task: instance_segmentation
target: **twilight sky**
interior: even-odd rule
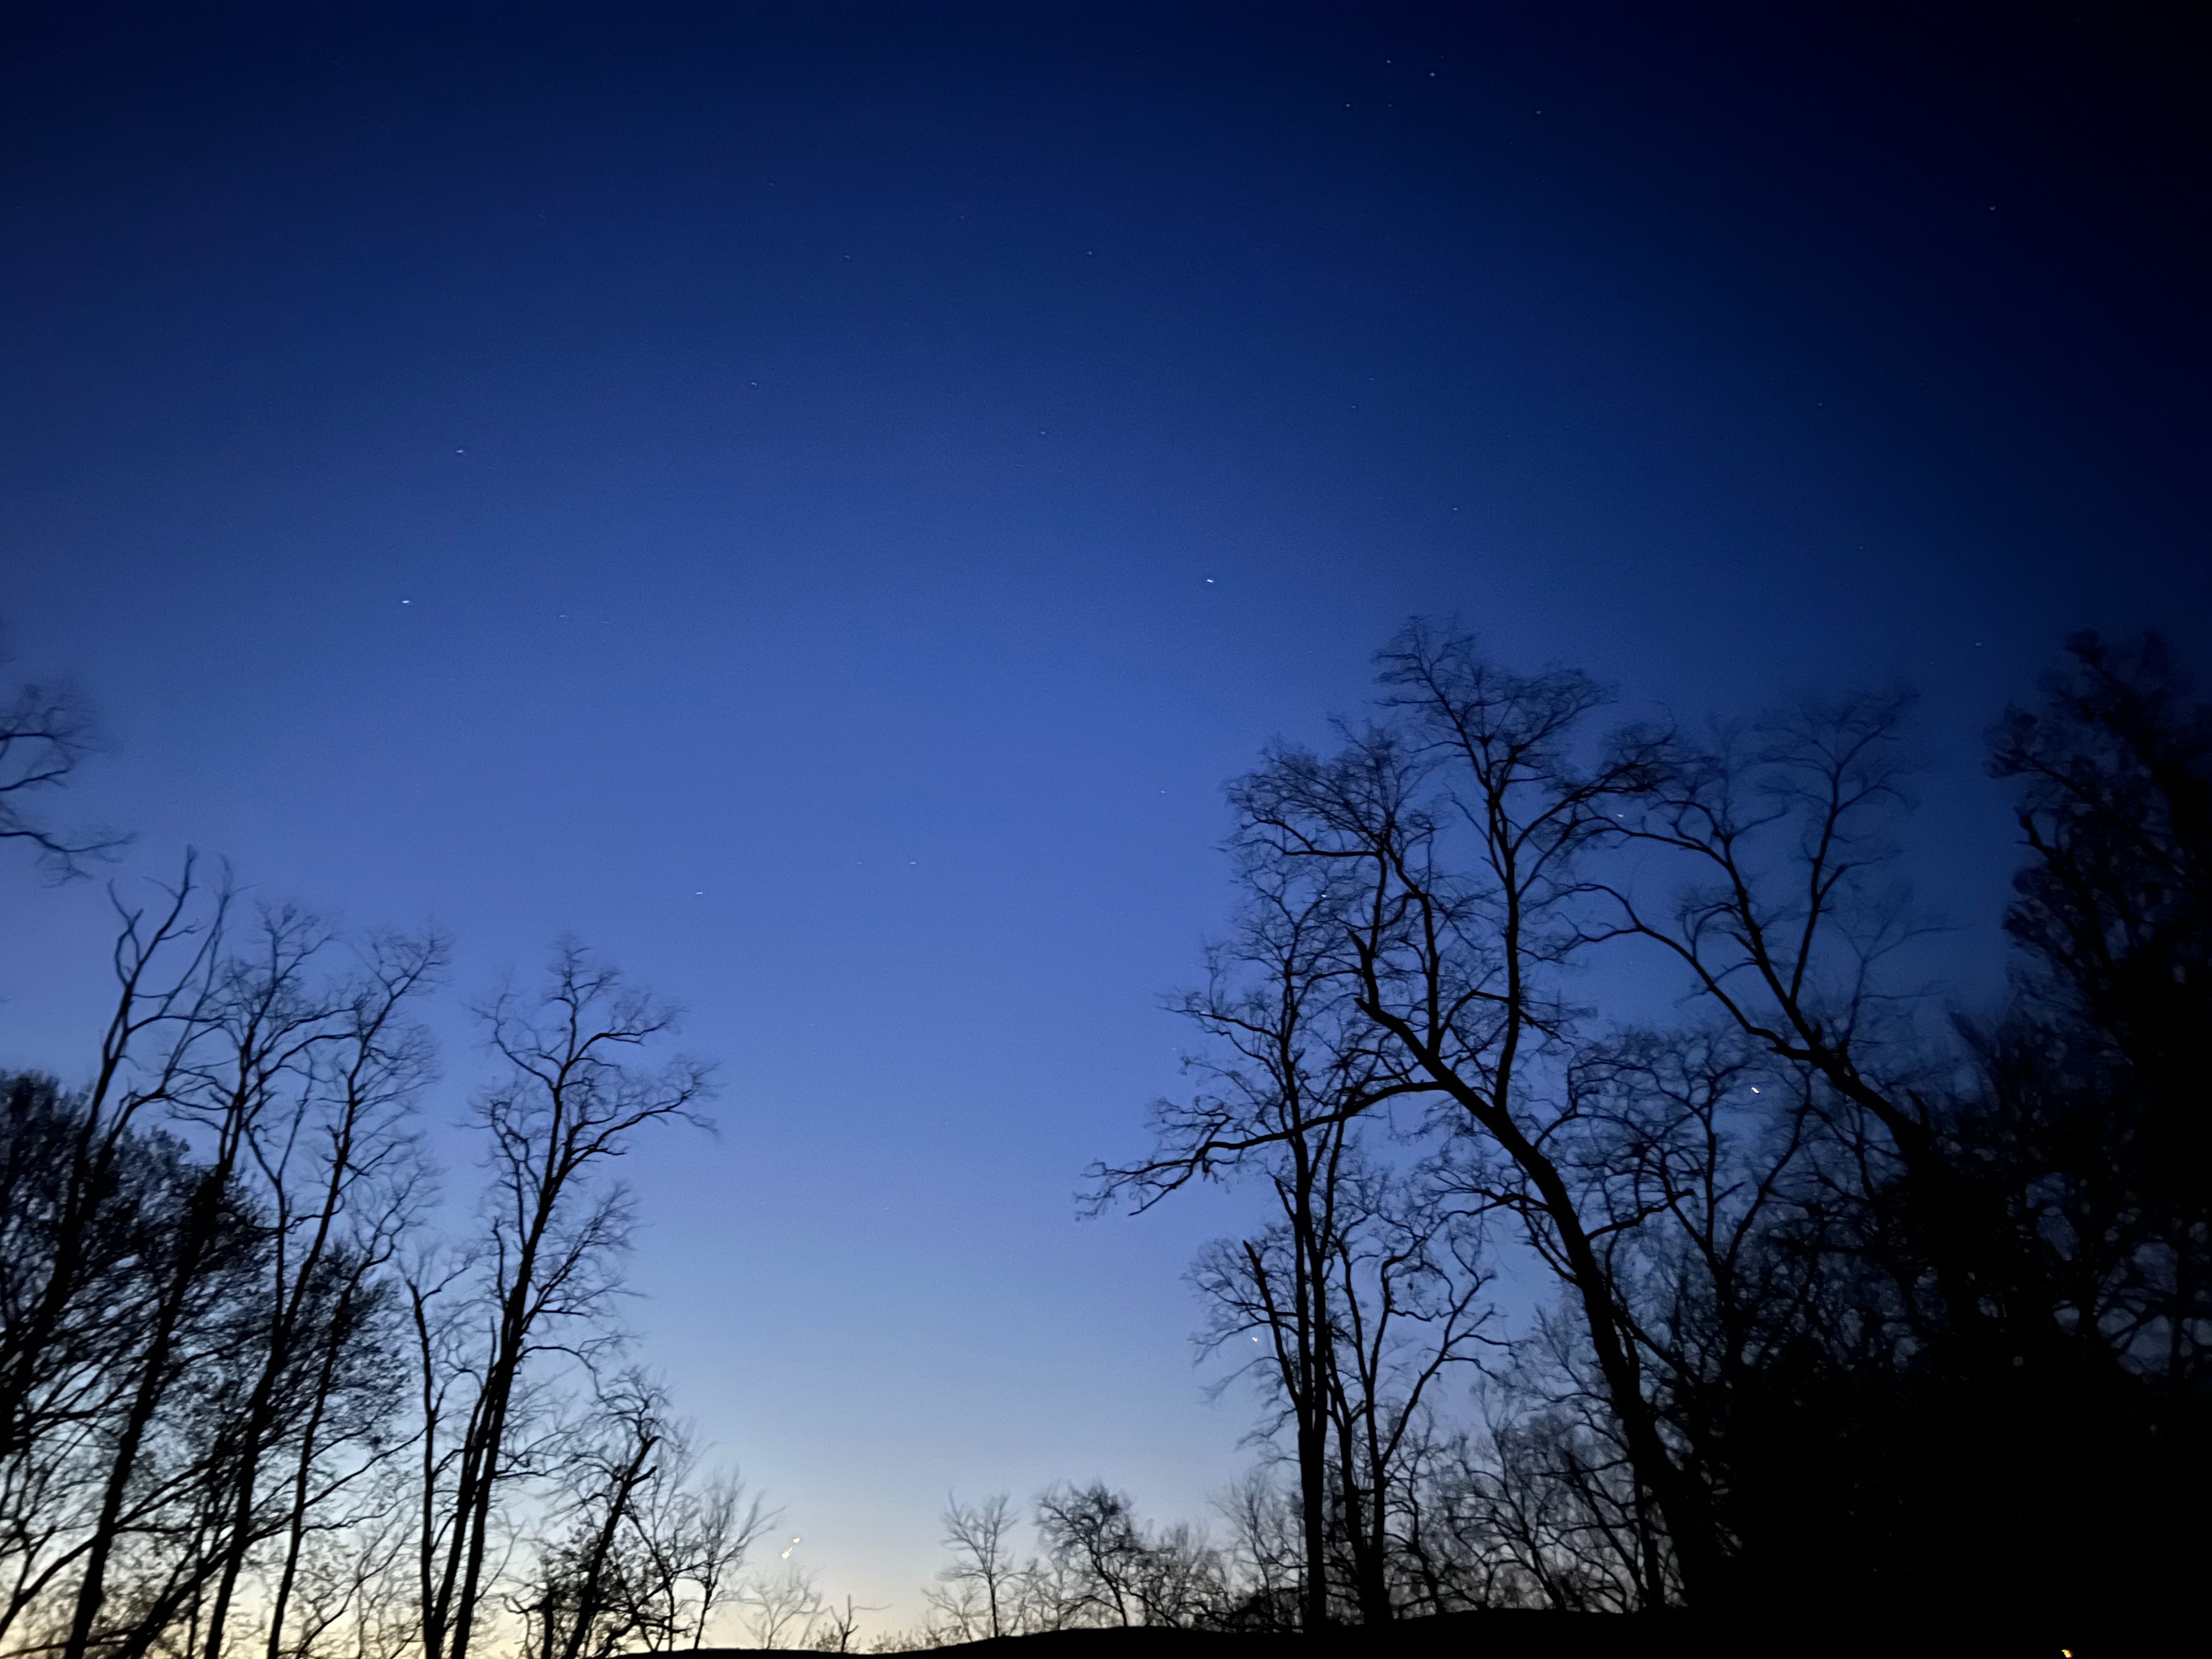
[[[1575,661],[1620,684],[1629,707],[1741,712],[1788,690],[1911,679],[1929,763],[1917,875],[1962,925],[1950,969],[1985,988],[2009,854],[2001,795],[1975,773],[1978,732],[2078,627],[2165,627],[2193,655],[2207,636],[2205,123],[2185,107],[2186,58],[2148,23],[2084,34],[2053,6],[542,5],[124,6],[25,3],[0,15],[0,599],[16,675],[68,672],[98,697],[112,742],[58,813],[136,830],[125,879],[167,872],[187,843],[228,854],[251,889],[371,921],[449,928],[469,993],[572,929],[689,1007],[687,1044],[725,1062],[720,1138],[665,1134],[629,1168],[647,1203],[634,1319],[688,1411],[787,1510],[826,1588],[914,1619],[944,1497],[1103,1475],[1155,1514],[1193,1516],[1244,1463],[1249,1395],[1204,1401],[1182,1267],[1243,1212],[1233,1199],[1079,1223],[1070,1197],[1088,1160],[1136,1151],[1145,1101],[1175,1086],[1182,1031],[1158,1008],[1225,906],[1221,785],[1273,737],[1316,738],[1366,694],[1368,653],[1409,614],[1456,615],[1511,662]],[[105,902],[95,884],[40,889],[19,857],[1,872],[0,1060],[82,1074],[102,989]],[[456,1017],[436,1119],[457,1121],[479,1064]]]

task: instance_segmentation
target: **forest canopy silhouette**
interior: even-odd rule
[[[1089,1206],[1144,1211],[1196,1182],[1243,1183],[1265,1201],[1265,1224],[1206,1247],[1192,1267],[1202,1346],[1256,1389],[1255,1466],[1207,1526],[1150,1523],[1107,1481],[949,1502],[945,1567],[922,1627],[874,1638],[878,1650],[1098,1628],[1310,1635],[1487,1613],[1666,1615],[1709,1632],[1955,1624],[2089,1640],[2179,1610],[2206,1555],[2212,1205],[2199,1050],[2212,1025],[2212,720],[2160,641],[2069,640],[2063,665],[1990,729],[1987,765],[2011,789],[2021,860],[2002,921],[2012,966],[2001,1006],[1962,1008],[1911,977],[1922,921],[1894,874],[1912,832],[1906,696],[1896,690],[1800,701],[1729,724],[1607,726],[1605,687],[1577,669],[1515,672],[1454,629],[1413,623],[1379,653],[1379,699],[1325,751],[1281,746],[1229,788],[1234,909],[1176,1010],[1200,1036],[1187,1091],[1155,1106],[1143,1155],[1091,1170]],[[763,1553],[774,1513],[731,1471],[711,1468],[616,1315],[635,1202],[614,1172],[639,1137],[704,1123],[712,1068],[673,1051],[674,1012],[578,943],[472,1006],[490,1066],[467,1097],[475,1190],[432,1169],[422,1128],[444,1102],[423,1012],[446,988],[448,945],[436,934],[336,929],[302,907],[249,903],[207,860],[187,855],[168,883],[115,882],[112,1004],[75,1074],[0,1073],[0,1650],[71,1658],[595,1659],[720,1644],[742,1620],[757,1646],[856,1647],[863,1612]],[[120,837],[55,828],[45,809],[94,748],[82,702],[29,687],[0,720],[0,835],[66,880],[119,854]],[[1668,1018],[1628,1020],[1602,1000],[1626,970],[1670,993]]]

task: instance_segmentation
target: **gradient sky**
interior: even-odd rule
[[[1273,738],[1313,738],[1366,694],[1369,653],[1410,613],[1459,617],[1510,662],[1583,664],[1642,706],[1741,712],[1784,690],[1908,678],[1924,692],[1921,879],[1962,924],[1955,971],[1985,990],[2010,854],[2001,793],[1975,774],[1978,732],[2078,627],[2165,627],[2193,652],[2206,624],[2204,121],[2187,110],[2187,60],[2149,26],[2081,34],[2051,7],[1238,6],[9,5],[0,28],[0,602],[17,673],[68,672],[98,697],[112,741],[59,813],[136,830],[125,878],[167,872],[188,842],[228,855],[254,892],[458,937],[457,988],[475,992],[571,929],[690,1008],[686,1042],[726,1065],[720,1138],[664,1135],[628,1171],[647,1201],[633,1316],[687,1411],[787,1509],[827,1588],[915,1618],[945,1496],[1103,1476],[1156,1514],[1193,1516],[1243,1464],[1249,1397],[1203,1398],[1183,1266],[1240,1205],[1199,1197],[1141,1218],[1075,1219],[1081,1167],[1138,1149],[1144,1103],[1176,1085],[1182,1030],[1158,1008],[1225,906],[1221,786]],[[15,857],[1,874],[0,1059],[82,1074],[102,989],[103,898],[94,884],[43,890]],[[455,1018],[437,1120],[457,1121],[478,1063]]]

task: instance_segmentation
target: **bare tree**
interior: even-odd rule
[[[1070,1586],[1060,1622],[1098,1623],[1125,1626],[1145,1623],[1139,1593],[1144,1541],[1127,1497],[1096,1482],[1088,1486],[1054,1486],[1037,1499],[1037,1525],[1046,1555],[1069,1569]]]
[[[665,1437],[662,1392],[635,1373],[623,1373],[599,1389],[590,1422],[577,1431],[575,1445],[561,1460],[569,1498],[558,1511],[557,1530],[533,1552],[526,1595],[509,1597],[509,1607],[525,1620],[525,1651],[539,1659],[601,1659],[639,1634],[654,1617],[658,1587],[651,1583],[653,1562],[638,1546],[640,1496],[653,1478]]]
[[[39,1402],[58,1370],[82,1379],[106,1375],[112,1366],[67,1360],[70,1342],[91,1336],[89,1285],[118,1260],[106,1250],[105,1223],[113,1213],[118,1166],[143,1117],[166,1097],[173,1079],[173,1060],[204,1021],[207,975],[219,947],[226,896],[204,894],[189,858],[178,886],[162,890],[159,903],[132,908],[114,896],[120,924],[112,955],[118,995],[101,1039],[94,1078],[73,1108],[63,1173],[52,1189],[34,1264],[15,1287],[9,1320],[0,1329],[0,1431],[10,1450],[39,1440],[48,1420]],[[48,1409],[72,1416],[79,1407],[58,1404]]]
[[[1284,858],[1264,842],[1240,847],[1237,874],[1244,896],[1230,939],[1208,948],[1208,985],[1171,1003],[1222,1048],[1185,1060],[1203,1080],[1192,1099],[1155,1103],[1152,1155],[1135,1165],[1091,1169],[1093,1211],[1123,1196],[1139,1214],[1194,1180],[1264,1179],[1274,1195],[1281,1222],[1259,1238],[1209,1247],[1194,1269],[1194,1281],[1216,1310],[1203,1345],[1216,1350],[1246,1334],[1264,1341],[1261,1364],[1291,1428],[1303,1543],[1302,1608],[1305,1627],[1318,1630],[1330,1622],[1328,1564],[1333,1384],[1338,1324],[1339,1204],[1357,1119],[1404,1091],[1378,1074],[1350,1000],[1356,983],[1342,958],[1341,941],[1360,890],[1334,866]]]
[[[526,1650],[544,1659],[599,1659],[625,1647],[665,1653],[697,1646],[718,1608],[730,1599],[730,1578],[773,1519],[733,1474],[720,1474],[702,1486],[696,1481],[697,1460],[686,1428],[669,1419],[666,1390],[633,1369],[600,1383],[586,1419],[574,1428],[556,1462],[565,1500],[555,1508],[546,1535],[531,1553],[526,1591],[508,1597],[510,1607],[526,1620]]]
[[[0,1629],[15,1644],[58,1648],[64,1641],[78,1578],[96,1548],[106,1560],[142,1533],[175,1531],[184,1494],[177,1480],[134,1480],[123,1500],[108,1509],[111,1442],[138,1389],[144,1337],[163,1289],[164,1235],[183,1212],[194,1172],[171,1142],[124,1128],[101,1137],[96,1201],[79,1208],[71,1204],[87,1115],[84,1100],[40,1078],[8,1079],[6,1118],[0,1127],[0,1173],[8,1202],[0,1212],[0,1298],[4,1298],[18,1411],[0,1461],[0,1562],[8,1575]],[[58,1311],[46,1297],[64,1273],[74,1288]],[[35,1334],[27,1315],[48,1315]]]
[[[367,940],[358,977],[318,997],[298,980],[318,946],[313,923],[295,911],[265,915],[266,960],[228,976],[224,1026],[234,1074],[219,1084],[246,1106],[240,1157],[266,1212],[268,1279],[257,1363],[224,1476],[231,1508],[204,1638],[204,1659],[221,1659],[231,1601],[258,1544],[281,1534],[283,1559],[267,1601],[266,1659],[282,1655],[287,1607],[309,1529],[333,1495],[358,1480],[384,1454],[381,1431],[398,1398],[398,1371],[381,1336],[396,1312],[382,1275],[402,1234],[416,1218],[418,1175],[410,1122],[417,1095],[432,1072],[428,1037],[408,1018],[409,1004],[434,982],[447,956],[442,940],[383,935]],[[273,1023],[306,1038],[273,1052],[263,1039],[262,1026]],[[373,1447],[366,1459],[331,1463],[347,1446]]]
[[[1468,1446],[1450,1502],[1463,1539],[1478,1531],[1512,1577],[1500,1600],[1509,1605],[1534,1596],[1557,1610],[1624,1612],[1663,1605],[1665,1588],[1649,1580],[1644,1504],[1609,1415],[1572,1409],[1554,1403],[1492,1419],[1479,1453]]]
[[[696,1109],[709,1089],[706,1067],[681,1057],[650,1072],[624,1064],[622,1057],[671,1031],[674,1015],[572,943],[556,951],[548,988],[534,1007],[505,991],[482,1011],[489,1043],[508,1069],[477,1101],[475,1116],[487,1135],[493,1178],[481,1244],[462,1264],[478,1292],[469,1310],[483,1322],[465,1342],[435,1316],[437,1298],[468,1279],[415,1274],[410,1288],[422,1381],[424,1425],[418,1570],[425,1659],[467,1659],[486,1594],[499,1495],[530,1467],[521,1440],[538,1373],[549,1360],[593,1360],[617,1340],[605,1317],[631,1220],[627,1193],[594,1180],[602,1166],[622,1154],[640,1129],[666,1119],[702,1123]]]
[[[1353,1596],[1364,1624],[1381,1624],[1394,1617],[1395,1525],[1406,1510],[1416,1455],[1425,1435],[1438,1382],[1451,1367],[1474,1360],[1490,1314],[1484,1299],[1493,1274],[1483,1264],[1478,1227],[1422,1174],[1406,1178],[1379,1170],[1361,1170],[1349,1184],[1333,1243],[1337,1259],[1338,1310],[1328,1365],[1328,1401],[1334,1432],[1334,1496],[1340,1516],[1336,1531],[1348,1554]]]
[[[30,798],[42,791],[61,787],[97,745],[94,719],[88,702],[71,688],[26,684],[0,709],[0,840],[25,842],[34,850],[40,864],[55,879],[68,879],[85,873],[86,865],[113,856],[129,838],[109,831],[62,832],[36,817]]]
[[[1007,1495],[1000,1492],[968,1505],[951,1496],[943,1513],[944,1542],[954,1559],[937,1577],[951,1589],[927,1592],[932,1608],[951,1625],[970,1633],[963,1640],[1014,1634],[1019,1620],[1018,1589],[1021,1570],[1013,1550],[1014,1515]]]
[[[808,1644],[813,1651],[843,1654],[854,1651],[853,1644],[859,1632],[860,1614],[881,1610],[881,1607],[860,1604],[849,1595],[844,1598],[842,1607],[833,1604],[825,1606],[818,1618],[817,1627]]]
[[[100,1446],[97,1493],[83,1540],[62,1650],[66,1659],[82,1659],[92,1645],[141,1650],[195,1591],[209,1571],[203,1524],[189,1506],[204,1490],[196,1457],[208,1443],[167,1445],[161,1433],[162,1407],[188,1375],[202,1388],[222,1386],[220,1363],[201,1370],[192,1362],[221,1355],[231,1346],[216,1332],[236,1276],[249,1268],[254,1244],[252,1218],[240,1209],[232,1179],[240,1123],[234,1114],[219,1125],[211,1163],[179,1167],[175,1207],[145,1233],[136,1254],[143,1293],[130,1343],[104,1367],[115,1389]],[[120,992],[77,1138],[59,1243],[22,1349],[27,1361],[84,1287],[79,1272],[105,1186],[149,1107],[173,1104],[188,1094],[199,1045],[218,1029],[217,957],[228,895],[218,891],[202,908],[189,857],[182,879],[155,904],[123,914],[114,957]],[[166,1534],[165,1569],[111,1609],[109,1573],[131,1538]],[[203,1426],[225,1408],[219,1401],[199,1418]]]
[[[783,1646],[783,1634],[796,1628],[795,1644],[804,1645],[825,1606],[815,1572],[793,1565],[774,1573],[760,1575],[740,1592],[738,1599],[752,1611],[750,1622],[756,1645],[766,1649]]]
[[[508,1078],[478,1102],[495,1179],[480,1239],[394,1273],[395,1250],[421,1219],[410,1113],[431,1071],[428,1045],[407,1012],[443,968],[441,940],[372,935],[351,970],[331,971],[344,941],[304,910],[270,906],[240,930],[228,889],[187,854],[181,878],[148,903],[114,891],[116,1000],[84,1087],[0,1073],[0,1640],[65,1659],[143,1659],[157,1650],[223,1659],[243,1641],[278,1659],[349,1645],[359,1659],[397,1659],[404,1644],[438,1659],[465,1659],[507,1550],[524,1540],[502,1499],[533,1477],[605,1474],[596,1528],[548,1542],[541,1577],[573,1566],[573,1613],[543,1652],[565,1659],[634,1632],[654,1648],[698,1647],[765,1516],[733,1477],[699,1488],[657,1398],[629,1414],[626,1459],[596,1458],[561,1406],[559,1380],[592,1376],[623,1339],[607,1315],[629,1209],[600,1170],[648,1121],[695,1116],[706,1075],[689,1060],[640,1072],[620,1057],[667,1030],[670,1014],[569,946],[539,1007],[501,996],[483,1013]],[[63,786],[94,745],[88,706],[72,692],[29,687],[0,711],[0,840],[24,841],[64,878],[121,846],[120,837],[57,830],[33,811],[39,792]],[[401,1413],[392,1322],[403,1306],[415,1328],[420,1419]],[[411,1495],[395,1484],[394,1453],[421,1450]],[[404,1537],[409,1594],[394,1595]]]
[[[12,1159],[8,1184],[30,1204],[32,1227],[9,1238],[9,1321],[0,1345],[0,1404],[10,1427],[0,1462],[10,1504],[34,1499],[41,1521],[10,1528],[13,1581],[2,1627],[42,1603],[70,1606],[54,1644],[69,1652],[141,1653],[189,1606],[197,1621],[210,1582],[223,1606],[246,1557],[289,1512],[260,1470],[301,1444],[307,1419],[377,1413],[362,1390],[375,1296],[358,1296],[369,1272],[341,1243],[316,1252],[304,1278],[291,1281],[296,1230],[278,1216],[257,1139],[284,1118],[300,1133],[322,1048],[339,1036],[332,1006],[305,975],[324,935],[296,912],[264,913],[252,962],[222,951],[227,895],[201,889],[191,861],[154,907],[123,904],[115,959],[119,994],[92,1085],[56,1114],[11,1124],[11,1151],[48,1138],[35,1188]],[[274,1276],[298,1293],[288,1315],[268,1289]],[[304,1346],[277,1334],[287,1324],[317,1333]],[[308,1452],[309,1482],[327,1459]]]
[[[2212,717],[2156,635],[2122,646],[2085,633],[2067,641],[2068,668],[2046,678],[2041,708],[2012,708],[1991,734],[1990,771],[2016,785],[2015,821],[2030,860],[2016,877],[2005,928],[2022,952],[2013,1008],[1995,1030],[1972,1033],[1985,1075],[1980,1099],[1956,1124],[1966,1156],[2002,1175],[2021,1214],[2034,1216],[2052,1262],[2054,1316],[2077,1344],[2106,1347],[2130,1373],[2160,1377],[2178,1399],[2200,1391],[2212,1368],[2212,1193],[2202,1177],[2212,1154],[2197,1081],[2202,1036],[2212,1019]]]
[[[687,1540],[684,1547],[669,1553],[685,1564],[682,1577],[696,1587],[696,1601],[689,1623],[690,1648],[696,1650],[716,1613],[733,1599],[736,1577],[750,1551],[777,1518],[757,1496],[747,1496],[744,1483],[734,1471],[725,1471],[713,1477],[690,1503],[682,1529],[672,1526],[655,1528],[655,1535],[674,1534]],[[680,1616],[674,1623],[672,1647],[681,1644],[685,1622]]]
[[[1213,1506],[1228,1524],[1231,1539],[1226,1565],[1236,1589],[1224,1621],[1232,1627],[1285,1633],[1301,1628],[1305,1562],[1298,1498],[1279,1487],[1264,1468],[1249,1470],[1236,1485],[1214,1497]]]
[[[73,1094],[16,1095],[8,1129],[5,1321],[0,1327],[0,1473],[9,1580],[0,1632],[29,1618],[49,1626],[44,1644],[79,1655],[90,1646],[142,1648],[206,1577],[209,1483],[222,1466],[234,1354],[252,1348],[249,1268],[261,1257],[254,1219],[227,1171],[195,1162],[165,1127],[191,1089],[199,1048],[217,1026],[225,890],[204,887],[189,856],[180,880],[150,903],[132,905],[117,892],[116,996],[89,1085]]]
[[[1899,728],[1910,699],[1891,691],[1831,702],[1808,700],[1741,728],[1722,727],[1702,746],[1672,732],[1632,731],[1620,738],[1621,754],[1632,757],[1642,787],[1623,796],[1618,833],[1628,845],[1674,855],[1680,876],[1655,897],[1623,881],[1592,884],[1617,911],[1595,936],[1642,939],[1662,949],[1708,1005],[1775,1059],[1816,1075],[1844,1109],[1863,1114],[1908,1175],[1921,1204],[1917,1220],[1948,1321],[1972,1346],[1985,1341],[1984,1299],[1996,1281],[2018,1274],[1980,1195],[1947,1155],[1929,1093],[1915,1085],[1918,1059],[1895,1018],[1899,1001],[1881,982],[1881,965],[1921,930],[1885,874],[1895,857],[1894,820],[1906,802]]]
[[[1218,1553],[1188,1523],[1153,1531],[1138,1520],[1128,1496],[1095,1481],[1087,1486],[1057,1485],[1038,1497],[1036,1518],[1047,1570],[1032,1577],[1036,1591],[1050,1595],[1052,1604],[1036,1622],[1045,1629],[1088,1625],[1203,1626],[1220,1621],[1228,1601]]]
[[[241,1575],[280,1536],[283,1566],[265,1600],[274,1644],[308,1530],[334,1524],[328,1504],[364,1471],[358,1453],[380,1440],[392,1395],[380,1270],[408,1210],[404,1117],[422,1068],[422,1049],[398,1013],[435,963],[434,944],[386,940],[380,969],[354,987],[319,981],[313,969],[331,936],[301,911],[265,909],[237,955],[219,951],[225,896],[211,894],[196,922],[191,863],[157,921],[126,909],[117,961],[123,993],[70,1161],[69,1187],[95,1193],[130,1159],[157,1148],[173,1202],[137,1206],[132,1318],[99,1368],[108,1395],[69,1454],[83,1470],[76,1489],[92,1501],[68,1563],[76,1574],[64,1652],[102,1651],[132,1659],[185,1617],[210,1654],[221,1651]],[[40,1306],[14,1333],[22,1358],[70,1292],[92,1291],[83,1243],[103,1230],[99,1212],[64,1200]],[[161,959],[182,949],[173,977],[158,978]],[[123,1308],[112,1295],[95,1305],[110,1320]]]
[[[1481,1261],[1480,1240],[1470,1218],[1452,1207],[1423,1173],[1397,1174],[1354,1157],[1340,1159],[1331,1178],[1332,1199],[1318,1242],[1325,1328],[1320,1336],[1316,1382],[1327,1458],[1319,1493],[1325,1553],[1320,1565],[1305,1564],[1327,1593],[1333,1579],[1342,1583],[1363,1623],[1382,1623],[1394,1616],[1393,1534],[1437,1385],[1449,1370],[1474,1359],[1488,1314],[1483,1297],[1493,1275]],[[1279,1224],[1256,1239],[1217,1242],[1202,1252],[1191,1278],[1212,1305],[1203,1346],[1235,1356],[1246,1340],[1271,1346],[1274,1352],[1253,1363],[1289,1416],[1293,1409],[1280,1357],[1292,1319],[1279,1287],[1291,1281],[1295,1257],[1291,1226]]]
[[[1568,670],[1515,677],[1483,660],[1470,641],[1413,627],[1381,655],[1394,724],[1353,732],[1333,760],[1288,750],[1233,789],[1246,858],[1338,871],[1357,889],[1330,959],[1365,1028],[1366,1090],[1422,1097],[1492,1160],[1482,1197],[1517,1217],[1575,1298],[1638,1475],[1666,1516],[1693,1596],[1708,1585],[1713,1552],[1699,1492],[1673,1461],[1644,1389],[1638,1356],[1597,1243],[1552,1143],[1566,1103],[1545,1064],[1565,1051],[1574,1015],[1554,981],[1583,939],[1574,907],[1584,889],[1582,855],[1611,832],[1615,802],[1649,783],[1652,745],[1626,744],[1588,772],[1576,767],[1571,746],[1580,723],[1603,699],[1594,683]]]

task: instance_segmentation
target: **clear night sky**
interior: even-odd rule
[[[255,891],[458,936],[459,988],[474,991],[571,928],[690,1008],[687,1041],[726,1064],[720,1139],[670,1133],[631,1164],[648,1209],[633,1316],[687,1408],[787,1510],[827,1587],[914,1618],[944,1496],[1103,1475],[1156,1514],[1194,1516],[1245,1461],[1246,1397],[1203,1401],[1182,1268],[1234,1203],[1079,1223],[1070,1196],[1088,1159],[1133,1152],[1184,1035],[1158,1007],[1224,905],[1223,780],[1364,695],[1368,653],[1408,614],[1456,615],[1515,663],[1569,659],[1683,714],[1743,709],[1785,689],[1909,678],[1925,692],[1927,882],[1970,932],[1960,971],[1981,975],[2010,857],[1999,793],[1974,773],[1978,732],[2080,627],[2166,627],[2194,652],[2206,623],[2204,129],[2184,101],[2198,70],[2149,27],[2082,33],[2030,6],[1705,9],[1665,6],[649,6],[9,5],[0,21],[0,599],[18,673],[69,671],[99,697],[114,740],[61,813],[137,830],[126,876],[165,873],[187,842],[228,854]],[[0,1058],[82,1073],[101,988],[104,901],[94,884],[40,890],[20,858],[4,878]],[[456,1021],[439,1119],[456,1120],[477,1063]]]

